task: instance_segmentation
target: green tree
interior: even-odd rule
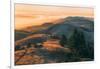
[[[72,50],[73,50],[76,55],[80,55],[81,54],[82,56],[85,49],[86,44],[85,43],[85,39],[83,31],[79,30],[75,28],[71,37],[70,37],[68,45],[69,45]]]

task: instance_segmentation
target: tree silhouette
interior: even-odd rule
[[[85,40],[85,39],[83,31],[79,30],[75,28],[73,33],[69,40],[69,41],[68,45],[69,43],[70,47],[71,48],[75,51],[73,52],[76,53],[77,55],[81,55],[79,54],[83,55],[83,53],[85,50],[85,45],[86,47]]]
[[[60,45],[64,47],[66,44],[67,46],[67,39],[65,35],[62,35],[61,39],[60,40]]]

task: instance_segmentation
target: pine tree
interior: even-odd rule
[[[75,28],[71,37],[70,37],[68,45],[69,45],[72,50],[73,48],[74,53],[77,53],[75,54],[79,55],[82,54],[80,55],[84,54],[81,52],[84,52],[86,44],[85,43],[85,39],[83,31],[79,31],[79,30]]]

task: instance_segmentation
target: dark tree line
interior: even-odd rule
[[[64,47],[67,47],[71,49],[73,54],[72,56],[75,57],[84,58],[88,58],[93,59],[94,57],[94,51],[93,47],[89,46],[92,45],[90,43],[86,44],[85,35],[84,37],[84,32],[81,30],[77,30],[79,29],[75,28],[72,34],[68,40],[67,37],[64,35],[62,35],[62,38],[60,40],[60,45]]]

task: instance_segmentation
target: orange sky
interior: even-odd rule
[[[84,8],[70,7],[64,7],[50,6],[46,6],[34,5],[20,4],[15,4],[15,29],[21,29],[29,26],[36,25],[40,25],[46,22],[51,22],[57,20],[61,18],[64,18],[68,16],[78,16],[93,17],[94,16],[93,12],[93,8]]]

